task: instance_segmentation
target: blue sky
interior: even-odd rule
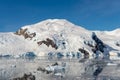
[[[0,32],[6,32],[15,31],[19,29],[22,26],[39,22],[43,20],[50,19],[58,18],[59,19],[66,19],[71,22],[77,25],[83,26],[85,28],[91,30],[112,30],[120,27],[120,0],[0,0]]]

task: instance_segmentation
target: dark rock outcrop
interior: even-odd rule
[[[47,45],[48,48],[51,44],[51,48],[52,47],[56,49],[58,48],[56,44],[55,45],[54,41],[48,38],[47,38],[45,42],[45,40],[37,42],[38,45],[44,44]]]
[[[93,47],[95,48],[91,50],[95,53],[97,52],[95,51],[99,51],[103,53],[104,51],[105,46],[103,42],[99,39],[95,33],[93,31],[92,38],[96,43],[95,47]]]
[[[25,39],[30,38],[31,39],[36,36],[36,33],[35,32],[33,33],[28,34],[27,31],[28,29],[26,27],[25,29],[21,29],[15,32],[15,34],[20,36],[20,35],[24,36]]]
[[[24,29],[22,29],[22,28],[14,33],[17,35],[24,35],[26,33],[27,29],[28,28]]]
[[[106,49],[107,44],[106,46],[97,36],[93,31],[92,38],[95,42],[96,43],[92,50],[93,52],[93,54],[94,52],[96,56],[94,57],[97,58],[101,55],[101,54],[105,56],[102,57],[105,58],[105,57],[109,59],[109,50]]]
[[[89,57],[89,52],[88,52],[84,49],[79,48],[79,51],[84,54],[84,59],[88,59]]]
[[[119,44],[117,41],[116,46],[120,47],[120,42]]]
[[[109,59],[109,52],[114,49],[109,46],[104,44],[97,36],[93,31],[92,39],[96,42],[95,48],[94,46],[92,50],[94,54],[95,52],[96,57],[95,55],[95,58],[99,58],[99,57],[102,53],[103,57],[104,58]]]

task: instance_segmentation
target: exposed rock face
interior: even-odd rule
[[[34,74],[33,76],[31,72],[30,74],[24,74],[24,76],[22,77],[15,78],[12,80],[36,80]]]
[[[119,44],[117,41],[116,46],[120,47],[120,42]]]
[[[88,59],[89,57],[89,52],[88,52],[85,50],[80,48],[79,51],[84,54],[84,59]]]
[[[24,37],[25,39],[30,38],[31,39],[36,36],[36,33],[35,32],[33,33],[28,34],[27,32],[27,28],[23,29],[21,29],[15,32],[17,33],[14,34],[19,35],[25,36]]]
[[[92,38],[96,43],[95,47],[91,50],[95,53],[98,51],[102,52],[103,54],[105,46],[103,42],[99,39],[95,33],[93,32]]]
[[[27,29],[28,28],[24,29],[19,29],[18,32],[17,30],[15,34],[18,35],[24,35],[26,33]]]
[[[51,44],[51,48],[52,47],[56,49],[58,48],[56,44],[55,45],[54,41],[48,38],[47,38],[45,42],[45,40],[37,42],[38,45],[41,45],[42,43],[46,45],[47,45],[48,48]]]

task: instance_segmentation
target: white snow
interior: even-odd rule
[[[35,32],[36,34],[36,35],[32,40],[28,39],[25,39],[21,34],[20,36],[15,34],[13,33],[15,32],[1,33],[0,34],[0,55],[6,55],[8,54],[13,56],[17,56],[17,57],[22,55],[23,54],[27,52],[33,52],[38,56],[45,56],[50,52],[64,52],[62,53],[71,52],[78,52],[79,47],[80,48],[84,48],[86,50],[92,55],[93,53],[90,46],[89,46],[83,43],[85,42],[88,43],[88,42],[93,45],[95,45],[95,43],[91,37],[92,36],[92,32],[95,32],[100,39],[107,45],[113,48],[118,52],[120,51],[120,47],[115,45],[115,42],[120,41],[120,34],[117,33],[120,33],[120,29],[117,29],[113,31],[90,31],[85,29],[80,26],[75,25],[68,21],[64,19],[50,19],[43,21],[36,24],[28,25],[21,27],[22,29],[26,29],[27,27],[27,33],[30,34]],[[46,38],[49,38],[55,42],[56,39],[56,44],[59,45],[57,50],[56,50],[50,46],[48,47],[44,44],[38,46],[37,42],[39,41],[46,40]],[[65,44],[64,45],[61,43],[65,42]]]

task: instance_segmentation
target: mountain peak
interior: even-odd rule
[[[66,22],[70,22],[68,20],[64,19],[47,19],[43,21],[42,22],[64,22],[62,23]],[[40,23],[41,23],[41,22],[40,22]]]
[[[52,22],[70,22],[68,20],[64,19],[48,19],[43,21]]]
[[[60,31],[66,29],[68,30],[76,26],[77,25],[72,24],[72,23],[65,19],[48,19],[43,21],[42,21],[35,24],[24,26],[23,25],[22,29],[27,29],[25,28],[29,29],[33,29],[38,31],[42,30],[46,30],[49,31],[47,30]]]
[[[66,25],[64,24],[75,25],[73,24],[67,20],[65,19],[49,19],[42,21],[35,24],[36,25],[44,24],[45,25],[53,24]]]

